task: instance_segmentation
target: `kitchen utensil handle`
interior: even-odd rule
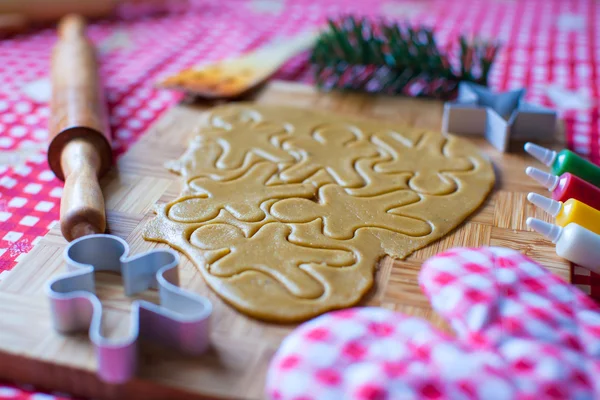
[[[100,186],[98,176],[101,166],[101,159],[95,144],[85,138],[79,138],[68,141],[61,155],[61,164],[65,179],[65,184],[61,202],[60,212],[61,230],[64,237],[69,241],[88,234],[104,233],[106,226],[106,221],[104,200]]]

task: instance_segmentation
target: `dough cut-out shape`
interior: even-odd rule
[[[220,181],[225,180],[229,180],[237,178],[244,174],[252,165],[264,159],[251,152],[247,153],[240,167],[232,169],[221,169],[216,166],[217,162],[224,152],[220,144],[213,140],[201,136],[197,136],[191,141],[185,154],[178,160],[169,161],[165,165],[167,169],[179,174],[185,178],[209,177],[211,179]]]
[[[361,400],[384,399],[600,399],[600,308],[585,294],[518,252],[510,249],[493,247],[474,249],[460,248],[439,254],[423,263],[418,282],[437,313],[442,316],[455,331],[455,336],[442,333],[424,320],[382,308],[368,307],[338,311],[321,316],[300,326],[285,339],[271,362],[267,376],[267,397],[274,400],[291,400],[350,399]]]
[[[289,135],[288,127],[281,124],[271,123],[263,121],[253,122],[241,125],[220,123],[219,126],[214,126],[201,131],[199,135],[202,138],[211,138],[215,141],[220,144],[223,149],[223,153],[216,162],[217,168],[228,169],[237,168],[241,166],[246,158],[248,153],[252,153],[270,161],[277,162],[289,162],[294,161],[294,157],[288,152],[277,146],[277,137],[283,135]],[[240,118],[241,122],[246,119]]]
[[[425,236],[432,232],[432,227],[425,221],[412,217],[407,217],[389,212],[406,205],[420,201],[420,196],[412,191],[406,190],[393,192],[374,197],[355,197],[348,194],[342,187],[330,184],[319,188],[319,203],[306,199],[293,198],[277,201],[271,209],[271,215],[282,222],[295,223],[308,222],[322,217],[324,225],[323,233],[331,238],[343,240],[352,238],[356,230],[360,228],[374,227],[414,237]]]
[[[209,126],[231,130],[234,126],[255,126],[264,120],[262,115],[258,112],[249,108],[230,107],[226,108],[222,108],[219,112],[212,113],[208,115]]]
[[[338,126],[326,126],[317,127],[310,138],[303,137],[287,139],[283,144],[284,149],[299,154],[301,158],[299,162],[284,170],[280,173],[280,177],[287,182],[300,182],[322,169],[326,169],[339,185],[346,187],[356,187],[364,185],[364,181],[353,166],[357,160],[377,156],[379,152],[377,146],[364,140],[360,140],[359,135],[344,125]],[[337,154],[333,158],[332,154]]]
[[[228,181],[216,181],[206,177],[191,179],[188,184],[190,190],[194,195],[181,200],[172,206],[169,211],[169,217],[178,222],[202,222],[215,218],[221,209],[226,209],[236,218],[243,221],[252,222],[263,220],[266,216],[260,206],[263,202],[273,199],[314,197],[317,188],[310,184],[297,184],[266,186],[266,182],[278,169],[275,164],[262,162],[252,166],[244,175],[236,179]],[[230,195],[237,192],[245,194],[234,198]]]
[[[472,144],[462,139],[386,122],[372,121],[302,109],[240,103],[217,107],[203,117],[198,134],[185,154],[169,166],[183,176],[185,187],[181,196],[170,203],[156,207],[157,217],[149,222],[144,233],[146,239],[167,243],[185,253],[195,263],[208,285],[225,301],[246,314],[266,320],[282,322],[302,321],[327,311],[355,305],[372,286],[378,260],[386,255],[402,258],[447,234],[483,202],[494,183],[493,167]]]
[[[348,266],[354,264],[354,256],[352,252],[334,249],[307,247],[289,242],[287,238],[292,230],[289,226],[279,223],[269,223],[260,228],[251,238],[246,238],[239,229],[230,225],[220,224],[206,225],[194,231],[190,239],[190,243],[203,250],[220,250],[213,260],[208,260],[210,264],[209,272],[215,276],[228,277],[250,269],[261,271],[267,274],[273,274],[275,278],[283,282],[289,288],[293,295],[304,298],[315,298],[323,294],[323,286],[317,281],[305,272],[303,268],[305,264],[324,264],[337,267]],[[271,267],[277,265],[277,270]]]
[[[409,186],[414,190],[420,193],[436,195],[448,194],[458,189],[457,185],[447,173],[452,172],[468,171],[473,168],[473,163],[465,157],[450,158],[445,154],[446,146],[449,142],[445,137],[433,132],[422,132],[416,142],[410,142],[403,140],[401,136],[396,134],[375,135],[373,140],[392,154],[392,160],[379,163],[373,168],[377,172],[388,174],[394,174],[410,172],[414,171],[414,175],[409,181]]]
[[[398,190],[409,189],[409,182],[413,174],[409,172],[393,174],[383,174],[375,172],[374,167],[377,164],[388,159],[377,158],[372,159],[363,159],[359,160],[355,163],[355,167],[358,174],[363,178],[365,185],[361,187],[353,188],[347,188],[344,190],[352,196],[363,197],[372,197]]]

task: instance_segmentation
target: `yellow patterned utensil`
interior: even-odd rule
[[[281,67],[288,59],[297,54],[312,47],[318,35],[318,32],[305,32],[294,37],[280,39],[275,43],[245,54],[237,58],[228,59],[209,65],[189,68],[169,77],[158,83],[158,87],[180,90],[196,96],[213,99],[220,98],[235,98],[264,81]]]

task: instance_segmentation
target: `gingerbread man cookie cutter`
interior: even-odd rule
[[[173,250],[155,250],[129,257],[129,247],[123,239],[111,235],[99,234],[82,237],[70,243],[65,250],[64,254],[69,272],[52,279],[47,285],[46,292],[50,301],[53,325],[59,333],[68,333],[89,330],[89,337],[95,348],[98,362],[98,375],[104,381],[115,384],[124,383],[134,375],[137,367],[137,348],[138,338],[146,339],[190,355],[198,355],[205,351],[209,344],[209,318],[212,312],[212,303],[206,298],[186,291],[179,287],[178,267],[179,257]],[[150,288],[158,288],[160,305],[145,301],[137,300],[132,303],[130,331],[125,338],[113,339],[105,337],[102,332],[102,305],[95,293],[95,271],[107,271],[121,273],[125,294],[129,296]]]

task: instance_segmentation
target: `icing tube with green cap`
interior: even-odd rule
[[[554,175],[561,175],[568,172],[600,188],[600,167],[597,166],[574,153],[566,149],[564,149],[559,152],[554,151],[532,143],[525,143],[525,150],[531,155],[547,166],[550,167]]]
[[[596,273],[600,273],[600,235],[597,234],[575,223],[570,223],[563,227],[551,224],[535,218],[528,218],[526,222],[530,228],[545,236],[556,244],[556,253],[560,256],[580,266]]]

